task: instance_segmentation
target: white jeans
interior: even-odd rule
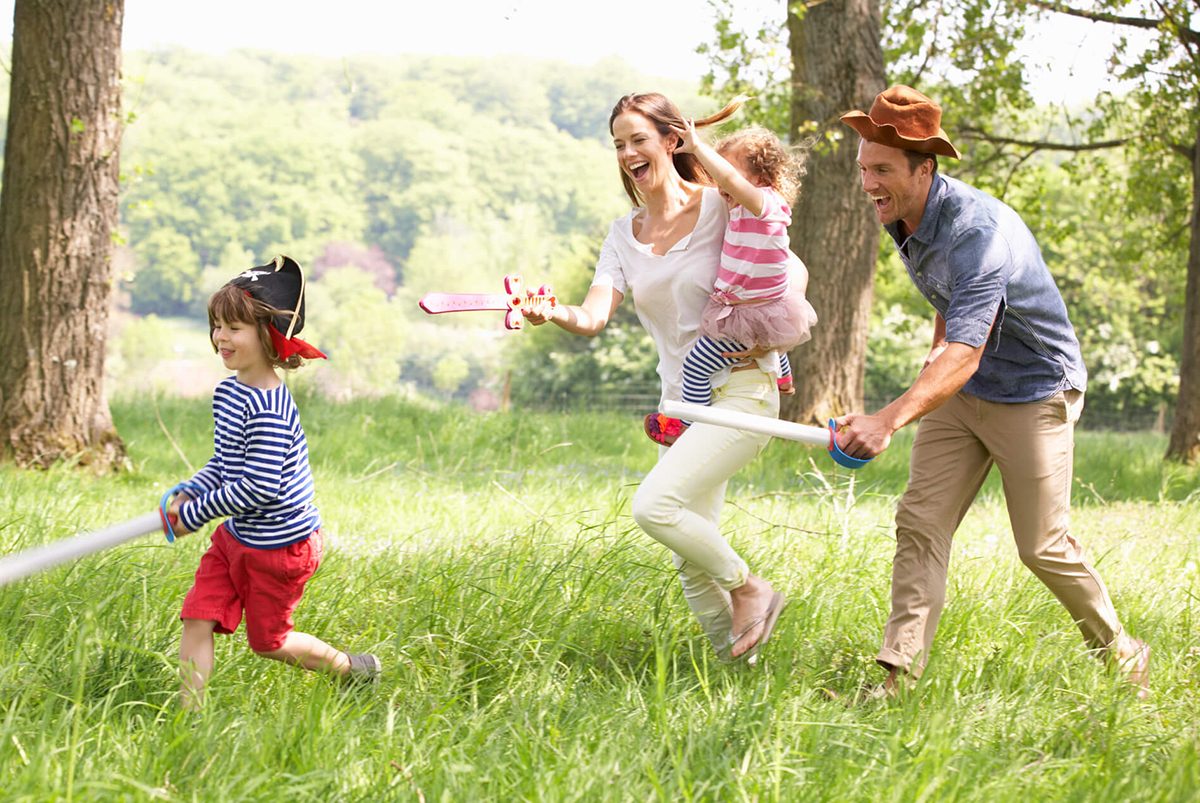
[[[720,533],[719,522],[727,480],[761,453],[770,437],[698,422],[691,425],[671,447],[661,449],[659,461],[642,482],[632,501],[632,514],[639,527],[672,551],[686,600],[716,650],[721,653],[731,642],[730,590],[745,583],[750,572],[746,563],[732,548]],[[734,371],[725,385],[714,389],[712,407],[773,417],[778,417],[779,395],[774,379],[758,370]]]

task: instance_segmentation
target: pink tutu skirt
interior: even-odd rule
[[[783,297],[757,302],[728,304],[715,294],[711,297],[702,314],[701,333],[713,339],[735,340],[747,347],[788,350],[811,339],[811,327],[817,323],[816,312],[802,293],[788,292]]]

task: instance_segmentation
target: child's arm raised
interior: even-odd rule
[[[762,188],[755,185],[738,171],[738,169],[698,136],[692,120],[685,120],[685,128],[673,127],[674,132],[680,136],[682,143],[678,150],[684,153],[693,153],[716,182],[719,188],[758,218],[762,213],[764,204]]]

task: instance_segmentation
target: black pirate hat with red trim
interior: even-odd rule
[[[285,359],[295,354],[308,359],[327,358],[317,348],[294,336],[303,330],[305,311],[305,279],[299,263],[287,256],[279,255],[267,264],[249,269],[232,279],[229,283],[240,288],[251,296],[279,313],[273,316],[269,328],[272,341],[280,358]]]

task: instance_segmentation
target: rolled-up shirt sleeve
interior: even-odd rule
[[[623,295],[628,295],[628,285],[614,240],[618,235],[615,228],[619,221],[611,226],[609,232],[604,241],[598,258],[594,277],[591,286],[610,287]]]
[[[964,232],[951,247],[948,262],[955,267],[948,306],[945,314],[947,342],[957,342],[976,348],[985,344],[1004,300],[1012,259],[1011,249],[1003,236],[993,228],[977,227]]]

